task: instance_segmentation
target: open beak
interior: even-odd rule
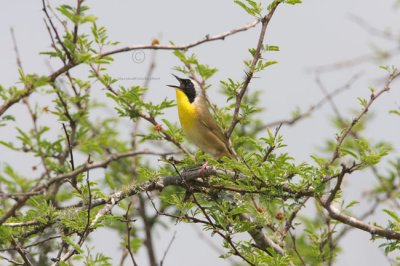
[[[178,89],[180,89],[180,87],[175,85],[166,85],[166,86]]]
[[[180,86],[174,85],[166,85],[173,88],[181,89],[180,88]],[[181,85],[181,81],[182,79],[177,76],[173,74],[172,74],[179,82]]]

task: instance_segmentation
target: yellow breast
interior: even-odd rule
[[[191,128],[192,130],[193,125],[196,120],[196,110],[194,105],[190,103],[185,93],[178,89],[176,91],[176,95],[178,110],[179,117],[181,125],[184,131],[190,131]]]

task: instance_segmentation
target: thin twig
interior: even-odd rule
[[[260,21],[258,19],[254,21],[243,26],[229,31],[224,33],[211,36],[207,35],[205,38],[188,44],[178,45],[134,45],[116,49],[114,50],[103,53],[99,53],[97,57],[102,58],[111,55],[130,51],[135,50],[187,50],[196,46],[209,42],[217,40],[223,40],[227,37],[241,32],[246,31],[256,26]],[[31,85],[33,84],[26,84],[23,92],[19,94],[15,97],[6,101],[3,105],[0,106],[0,116],[2,116],[10,107],[19,102],[22,98],[30,95],[36,88]],[[57,70],[46,77],[50,83],[55,81],[59,76],[65,73],[71,69],[81,64],[81,62],[77,62],[69,61]]]
[[[78,39],[78,32],[79,24],[77,21],[74,26],[73,37],[73,43],[76,44]],[[83,2],[83,0],[78,0],[77,3],[76,11],[75,15],[78,17],[80,16],[81,10],[81,6]]]
[[[22,71],[23,69],[21,59],[17,43],[15,35],[14,28],[12,27],[11,26],[10,31],[11,35],[15,53],[16,55],[16,59],[17,65]]]
[[[300,210],[304,207],[305,207],[306,202],[310,199],[310,196],[306,196],[300,201],[291,213],[288,219],[286,220],[284,230],[283,228],[282,237],[282,241],[289,231],[290,234],[290,231],[293,227],[293,222]]]
[[[261,130],[279,125],[288,125],[290,126],[295,124],[301,120],[310,116],[316,111],[325,105],[325,103],[332,101],[332,98],[347,90],[351,88],[351,86],[361,75],[361,73],[358,73],[353,76],[342,86],[334,90],[330,94],[323,89],[325,95],[317,103],[312,105],[305,111],[294,116],[294,117],[287,119],[282,119],[270,122],[262,126],[260,129]],[[319,78],[316,79],[317,83],[321,89],[323,88]]]
[[[383,237],[387,239],[400,240],[400,233],[398,232],[386,229],[365,223],[351,216],[344,214],[336,207],[332,204],[326,205],[324,201],[320,199],[320,204],[327,210],[329,215],[332,219],[336,220],[353,227],[368,232],[373,235],[377,235]]]
[[[166,249],[160,262],[160,266],[163,266],[165,259],[175,239],[176,235],[176,233],[178,232],[174,231],[173,235]]]
[[[8,218],[14,215],[17,210],[21,208],[24,204],[32,195],[36,195],[36,192],[42,191],[49,188],[49,186],[57,182],[75,177],[81,173],[85,172],[88,170],[107,167],[110,163],[121,159],[131,157],[143,155],[168,156],[166,155],[177,154],[175,153],[160,153],[148,151],[137,151],[135,152],[129,152],[118,154],[113,154],[107,159],[99,163],[95,163],[89,164],[87,163],[71,172],[59,175],[43,182],[32,189],[32,190],[22,194],[18,201],[7,211],[0,217],[0,225],[4,223]]]
[[[290,232],[292,231],[289,231],[289,234],[291,238],[293,246],[294,251],[300,260],[303,266],[306,266],[307,265],[304,260],[304,259],[301,255],[297,248],[296,240],[295,236]]]
[[[100,54],[100,57],[103,57],[119,53],[126,52],[134,50],[142,50],[146,49],[159,50],[187,50],[205,43],[218,40],[223,40],[227,37],[235,34],[241,32],[246,31],[256,26],[261,20],[258,19],[245,25],[238,28],[233,29],[220,34],[214,35],[209,35],[207,34],[204,38],[185,45],[133,45],[120,48]]]
[[[90,174],[89,168],[86,172],[86,182],[88,191],[87,216],[87,220],[85,228],[83,232],[83,234],[84,234],[88,235],[90,231],[91,217],[90,213],[91,211],[92,205],[91,207],[92,199],[92,195],[90,182],[89,177],[89,172]],[[88,165],[89,164],[92,163],[90,153],[87,160]],[[83,236],[82,238],[82,242],[78,244],[82,245],[84,240],[83,241]]]
[[[334,256],[334,252],[335,246],[333,241],[333,237],[332,236],[335,231],[335,225],[332,226],[331,223],[331,219],[327,219],[326,222],[327,229],[328,233],[327,235],[328,237],[327,239],[329,251],[328,262],[328,266],[332,266]]]
[[[31,220],[33,221],[18,222],[6,223],[3,224],[3,226],[12,227],[18,227],[31,226],[40,224],[40,222],[35,220]]]
[[[33,259],[31,255],[30,255],[26,249],[24,249],[18,241],[19,240],[13,239],[12,242],[14,246],[15,246],[17,251],[20,255],[22,258],[24,262],[24,265],[30,266],[34,266]]]
[[[318,66],[314,67],[310,67],[306,70],[313,72],[320,73],[324,73],[349,68],[366,62],[375,60],[375,61],[380,58],[379,57],[373,53],[370,53],[361,55],[352,58],[332,63]],[[385,52],[385,59],[391,58],[392,57],[400,53],[400,48],[397,44],[394,48],[388,49]]]
[[[42,9],[44,12],[52,28],[58,42],[62,48],[70,63],[74,61],[70,53],[66,47],[61,39],[59,34],[48,12],[46,7],[45,0],[42,0]]]
[[[349,173],[349,169],[342,165],[342,169],[337,179],[335,187],[330,191],[329,195],[325,201],[326,206],[327,205],[330,205],[334,199],[341,188],[341,185],[343,181],[343,179],[346,173]]]
[[[0,198],[14,198],[12,199],[18,198],[22,196],[30,196],[43,194],[44,190],[40,190],[42,191],[23,192],[19,192],[11,193],[0,192]]]
[[[393,80],[397,78],[400,74],[400,72],[396,72],[391,74],[390,74],[385,83],[382,89],[376,93],[372,93],[370,96],[370,99],[366,102],[361,111],[344,130],[338,137],[337,139],[337,143],[333,154],[331,159],[328,165],[332,165],[340,156],[340,155],[339,151],[341,146],[345,139],[352,130],[353,128],[368,111],[370,106],[374,103],[377,98],[378,98],[384,93],[390,90],[390,86]]]
[[[157,266],[157,262],[155,252],[154,245],[152,239],[153,225],[148,218],[147,212],[146,209],[145,201],[141,194],[138,194],[139,202],[139,208],[138,210],[141,218],[143,222],[145,236],[144,243],[146,247],[149,261],[149,265],[153,266]]]
[[[4,256],[0,255],[0,258],[9,262],[13,264],[11,265],[26,265],[22,262],[18,262],[14,260],[8,258]]]
[[[184,220],[189,220],[193,223],[197,223],[205,225],[210,225],[208,221],[202,220],[195,217],[192,217],[186,214],[179,216],[161,211],[157,209],[154,202],[147,191],[145,191],[146,194],[151,203],[151,204],[157,215],[166,217],[173,218],[179,221]],[[214,225],[220,229],[222,229],[222,227],[218,225]]]
[[[130,223],[131,223],[130,217],[129,215],[129,211],[131,207],[132,203],[132,201],[130,201],[127,208],[125,215],[125,220],[127,233],[127,237],[126,248],[129,254],[131,259],[134,266],[138,266],[138,265],[134,257],[133,253],[131,249],[131,238],[130,240],[131,234],[131,230],[132,228]]]
[[[164,139],[170,142],[183,152],[189,156],[193,157],[186,147],[185,147],[172,136],[165,130],[161,127],[160,128],[160,123],[152,115],[137,111],[139,117],[145,120],[150,123],[155,127],[159,127],[158,131],[162,137]],[[101,77],[102,77],[100,72],[92,63],[90,66],[94,73],[97,78],[101,81]],[[114,89],[111,85],[107,84],[106,85],[106,89],[114,95],[119,97],[119,95],[118,91]],[[130,108],[135,109],[135,106],[131,103],[123,99],[120,100],[123,100]]]
[[[75,169],[75,166],[73,154],[73,149],[69,134],[64,123],[62,123],[63,128],[65,133],[68,146],[69,147],[65,150],[69,151],[70,157],[69,163],[70,161],[72,171],[76,170]],[[76,175],[69,180],[73,188],[77,190],[80,193],[82,193],[78,186],[77,187],[77,182]]]
[[[90,213],[92,208],[92,196],[89,177],[89,169],[87,169],[86,177],[86,181],[88,188],[88,193],[87,214],[87,220],[86,225],[83,231],[80,235],[80,237],[77,243],[78,246],[82,246],[84,242],[85,242],[91,231],[91,224],[92,226]],[[74,247],[64,255],[65,256],[60,257],[62,251],[65,244],[63,240],[61,251],[60,251],[56,261],[57,262],[52,265],[58,265],[59,260],[64,262],[70,259],[77,251]],[[91,156],[89,155],[87,160],[87,164],[91,164]]]
[[[349,14],[349,19],[357,25],[364,29],[366,32],[373,36],[377,36],[381,38],[383,38],[387,40],[393,41],[397,43],[399,39],[399,36],[396,36],[389,32],[373,26],[367,22],[367,21],[360,17],[354,14]]]
[[[261,58],[261,52],[263,45],[266,32],[268,26],[276,9],[281,2],[276,2],[268,14],[261,19],[262,26],[258,41],[257,46],[254,53],[252,61],[247,73],[246,72],[246,77],[240,90],[236,95],[236,100],[235,107],[231,124],[227,131],[225,133],[228,139],[229,139],[234,129],[239,121],[239,112],[241,107],[241,103],[243,98],[252,79],[254,74],[254,69]]]
[[[260,162],[259,166],[267,160],[270,155],[274,150],[276,147],[275,145],[271,145],[266,151],[263,157]],[[275,129],[274,140],[274,144],[276,140],[280,129],[281,129],[282,124],[278,124],[280,125]]]
[[[75,169],[74,160],[73,156],[72,145],[70,141],[70,138],[68,132],[64,123],[62,123],[63,128],[66,136],[66,138],[68,145],[70,156],[70,160],[71,168],[74,172]]]

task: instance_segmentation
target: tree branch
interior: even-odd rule
[[[264,130],[264,129],[276,126],[283,125],[288,125],[290,126],[295,124],[301,120],[306,118],[310,116],[317,110],[324,106],[327,102],[331,102],[332,98],[349,89],[350,89],[352,84],[361,76],[361,73],[358,73],[353,76],[342,86],[333,90],[333,91],[329,93],[324,90],[325,96],[319,100],[316,104],[311,105],[307,110],[294,116],[294,117],[287,119],[282,119],[270,122],[264,125],[260,130]],[[317,77],[317,83],[322,90],[323,88],[322,84]]]
[[[262,26],[257,45],[251,64],[246,75],[243,85],[239,93],[236,94],[236,100],[234,112],[231,124],[229,128],[225,133],[228,139],[229,139],[234,129],[239,121],[239,112],[241,107],[241,103],[243,98],[252,79],[254,74],[254,69],[261,58],[261,52],[267,28],[271,20],[274,13],[280,2],[276,2],[276,3],[269,12],[268,14],[261,19]]]
[[[60,36],[49,14],[46,7],[45,0],[42,0],[42,9],[44,12],[53,30],[55,35],[58,42],[62,48],[70,63],[74,61],[70,52],[66,47],[62,41]]]
[[[187,50],[205,43],[214,41],[219,40],[223,40],[227,37],[235,34],[241,32],[248,30],[256,26],[261,20],[258,19],[245,25],[241,27],[233,29],[223,33],[211,36],[207,34],[204,38],[187,44],[181,45],[152,45],[154,44],[148,45],[133,45],[120,48],[100,54],[99,57],[103,57],[119,53],[126,52],[134,50],[143,50],[147,49],[158,50]]]
[[[400,240],[400,233],[391,230],[380,228],[379,227],[367,224],[353,217],[344,214],[332,204],[327,204],[327,200],[321,199],[320,202],[323,207],[328,211],[329,216],[333,219],[341,222],[348,225],[370,233],[373,235],[377,235],[383,237],[387,239]]]
[[[345,139],[352,130],[353,128],[368,111],[370,106],[374,103],[376,99],[382,95],[384,93],[390,90],[390,85],[394,79],[395,80],[400,74],[400,72],[395,72],[391,74],[390,74],[385,83],[383,87],[379,92],[370,94],[370,99],[369,99],[364,106],[361,111],[352,121],[343,131],[338,137],[336,147],[331,159],[327,166],[332,165],[340,156],[339,150]]]
[[[160,262],[160,266],[163,266],[164,264],[165,259],[175,239],[176,235],[176,231],[174,231],[174,233],[166,249]]]
[[[126,248],[129,254],[131,259],[134,266],[138,266],[138,265],[134,257],[131,247],[131,232],[132,228],[131,224],[132,220],[130,219],[129,212],[130,209],[132,204],[132,201],[130,201],[127,208],[126,212],[124,216],[125,221],[124,221],[126,224],[127,235]]]
[[[221,34],[211,36],[207,35],[205,38],[188,44],[178,45],[134,45],[116,49],[103,53],[99,53],[96,57],[102,58],[111,55],[130,51],[135,50],[186,50],[200,45],[209,42],[217,40],[223,40],[227,37],[235,34],[241,32],[246,31],[256,26],[261,20],[256,20],[243,26],[229,31]],[[24,90],[24,91],[14,98],[10,99],[0,106],[0,117],[12,106],[17,103],[23,98],[30,95],[36,88],[33,87],[32,84],[26,84]],[[70,60],[70,61],[47,77],[49,83],[53,82],[61,75],[80,64],[80,62],[74,62]]]
[[[87,162],[82,166],[73,171],[63,174],[57,176],[43,182],[32,189],[25,194],[23,194],[13,206],[0,217],[0,225],[4,223],[7,219],[14,215],[16,211],[24,205],[24,204],[31,196],[36,194],[35,192],[46,190],[48,187],[56,182],[69,179],[74,177],[86,171],[93,169],[107,167],[110,163],[118,160],[124,158],[137,156],[142,155],[146,155],[165,156],[170,155],[176,153],[160,153],[148,151],[137,151],[133,152],[129,152],[118,154],[113,154],[107,159],[101,162],[97,163],[91,163]]]
[[[263,233],[262,229],[258,228],[255,228],[248,231],[248,232],[254,240],[257,245],[262,249],[265,250],[269,247],[270,247],[277,253],[281,255],[285,255],[285,251],[277,244],[265,234]],[[253,219],[248,215],[243,213],[239,215],[241,219],[250,222],[254,224],[254,223]]]
[[[22,63],[20,56],[20,55],[16,39],[15,35],[14,28],[11,27],[10,30],[11,35],[14,48],[14,50],[16,57],[16,62],[18,67],[22,70],[23,70]]]

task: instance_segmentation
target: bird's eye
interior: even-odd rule
[[[191,81],[189,80],[185,80],[185,87],[189,88],[193,87],[193,85]]]

